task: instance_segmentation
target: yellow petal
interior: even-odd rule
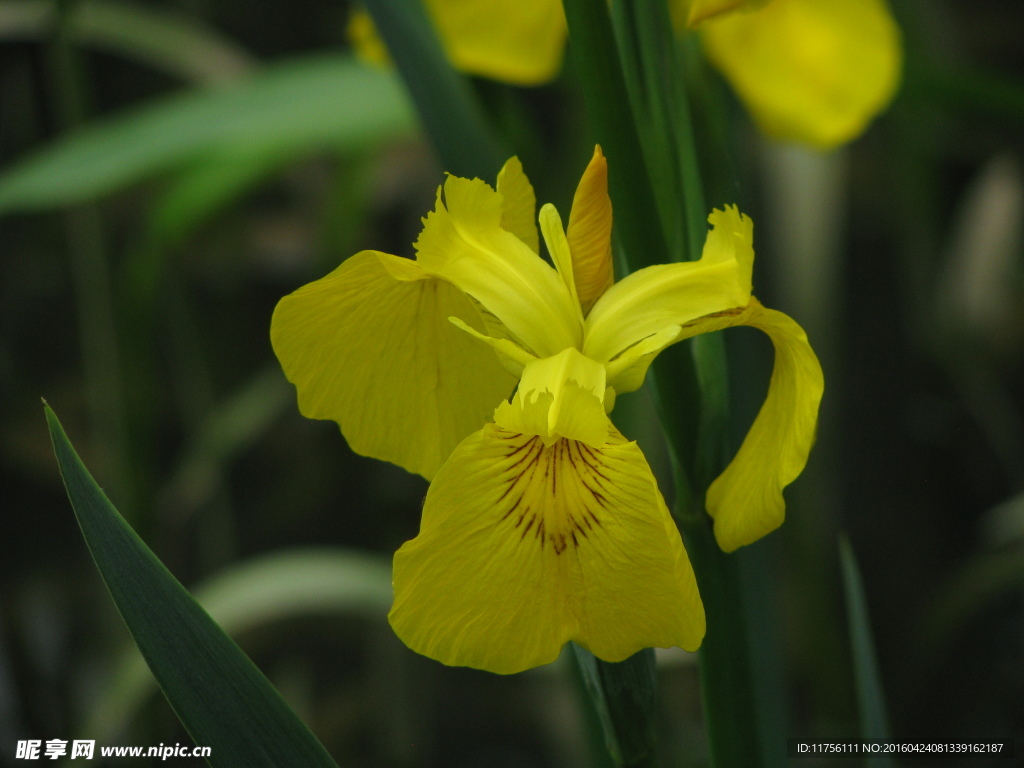
[[[713,517],[716,539],[723,550],[730,551],[757,540],[782,524],[786,510],[782,490],[803,471],[814,440],[819,406],[824,386],[822,369],[801,327],[785,314],[763,307],[755,298],[748,307],[740,311],[703,319],[684,329],[684,337],[737,325],[750,325],[763,331],[771,338],[775,351],[775,361],[766,400],[734,459],[709,488],[706,501],[709,514]]]
[[[509,430],[531,436],[539,436],[548,445],[563,437],[583,442],[597,449],[607,442],[611,424],[607,417],[604,401],[607,387],[605,369],[603,365],[587,358],[573,348],[568,348],[557,355],[541,360],[532,361],[526,365],[516,394],[511,403],[503,402],[495,410],[494,421]]]
[[[596,146],[591,160],[581,179],[574,197],[567,234],[568,243],[572,258],[574,280],[583,312],[587,314],[597,300],[614,282],[611,242],[612,218],[612,205],[607,189],[607,164],[600,147]]]
[[[582,328],[583,316],[581,308],[574,275],[574,262],[559,214],[553,205],[545,204],[541,210],[539,219],[542,233],[549,253],[558,273],[571,297],[573,305],[577,313],[577,318]]]
[[[614,433],[612,441],[599,450],[568,439],[546,446],[538,437],[526,437],[491,424],[464,440],[435,478],[425,501],[420,534],[397,551],[394,562],[395,603],[388,618],[399,637],[413,650],[449,665],[469,666],[507,675],[553,661],[566,641],[573,640],[606,661],[620,661],[646,647],[698,648],[704,633],[704,615],[690,563],[640,448]]]
[[[502,227],[512,233],[529,246],[534,253],[539,253],[539,240],[536,222],[536,199],[534,190],[523,170],[522,165],[518,158],[513,156],[504,165],[497,177],[497,191],[502,197]]]
[[[902,56],[899,31],[884,0],[775,0],[756,12],[731,14],[703,25],[701,29],[708,57],[722,71],[765,133],[778,139],[800,141],[824,149],[855,139],[890,101],[899,83]]]
[[[727,206],[725,211],[714,210],[709,217],[711,226],[700,261],[651,266],[634,272],[613,285],[596,303],[587,318],[584,354],[601,362],[611,361],[637,343],[672,326],[684,326],[694,319],[731,308],[746,306],[750,299],[753,256],[753,224],[733,206]]]
[[[538,85],[553,79],[559,72],[565,47],[566,29],[561,3],[556,0],[428,0],[427,4],[451,59],[457,68],[470,73],[518,85]]]
[[[426,0],[425,4],[448,56],[455,67],[468,73],[523,86],[540,85],[553,79],[560,72],[566,37],[566,25],[561,3],[556,0]],[[356,11],[349,26],[349,35],[358,53],[371,60],[380,60],[384,48],[368,15],[361,11]]]
[[[449,320],[458,328],[492,347],[505,368],[516,380],[520,379],[526,366],[537,358],[509,339],[501,336],[492,336],[475,330],[456,317],[450,317]]]
[[[559,275],[518,237],[502,228],[503,197],[480,179],[470,180],[449,176],[444,186],[444,201],[439,193],[436,209],[425,219],[424,228],[416,243],[417,261],[425,273],[443,278],[477,300],[532,352],[541,357],[550,356],[569,346],[580,346],[582,339],[582,327],[577,306]]]
[[[300,410],[306,417],[336,420],[354,452],[399,464],[409,471],[431,478],[459,442],[491,419],[495,405],[511,393],[516,380],[503,369],[492,351],[451,324],[447,317],[455,315],[477,330],[484,327],[473,304],[452,285],[425,276],[414,261],[367,250],[350,258],[330,274],[281,299],[273,315],[271,342],[288,379],[297,386]]]
[[[682,329],[679,325],[671,325],[642,340],[628,349],[607,365],[607,378],[609,385],[616,393],[628,393],[640,388],[644,381],[647,369],[659,353],[668,346],[681,339]]]

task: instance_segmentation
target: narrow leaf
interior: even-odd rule
[[[845,593],[861,727],[861,736],[866,739],[890,741],[891,737],[880,673],[878,668],[864,587],[858,565],[849,541],[845,536],[841,536],[839,542],[842,575]],[[896,765],[887,755],[872,759],[876,764],[884,768]]]
[[[123,619],[172,707],[198,746],[211,747],[208,763],[216,768],[255,768],[259,766],[336,767],[329,755],[253,663],[195,601],[121,517],[79,459],[52,409],[44,406],[49,430],[64,482],[86,542]]]
[[[247,560],[219,572],[194,590],[196,599],[224,631],[235,637],[254,628],[295,616],[337,614],[377,617],[383,623],[392,601],[390,561],[382,556],[344,549],[302,549],[274,553]],[[117,664],[109,686],[91,702],[88,718],[81,730],[83,737],[112,741],[154,690],[154,681],[141,657],[132,648]]]
[[[578,72],[593,133],[608,159],[609,171],[609,191],[615,213],[615,226],[624,247],[631,270],[670,261],[633,113],[606,3],[601,0],[566,0],[564,4],[573,59]]]
[[[158,101],[92,125],[21,160],[0,175],[0,212],[41,209],[84,201],[112,191],[214,150],[261,151],[271,155],[333,147],[363,147],[411,131],[414,117],[398,81],[387,72],[356,63],[346,56],[320,55],[267,67],[240,84],[211,90],[194,90]]]
[[[459,176],[492,180],[511,153],[500,147],[486,122],[482,108],[466,78],[454,70],[449,62],[421,0],[366,0],[365,4],[399,71],[419,114],[425,130],[435,147],[445,171]]]

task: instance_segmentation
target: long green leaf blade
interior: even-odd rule
[[[210,766],[229,768],[336,766],[331,757],[252,662],[195,601],[121,517],[79,459],[52,409],[44,406],[49,430],[65,486],[89,549],[123,619],[172,707],[198,746],[211,747]]]
[[[421,0],[366,0],[365,4],[389,50],[415,105],[426,133],[435,147],[445,170],[458,176],[493,179],[510,153],[501,148],[487,124],[482,108],[467,80],[450,65]]]
[[[413,130],[414,117],[398,80],[389,73],[354,62],[349,56],[321,55],[268,66],[241,84],[215,89],[191,90],[92,125],[22,160],[0,174],[0,213],[18,210],[35,210],[85,201],[117,189],[208,152],[249,149],[273,154],[325,148],[366,146]]]
[[[376,617],[382,624],[392,603],[391,570],[390,560],[383,556],[354,550],[325,548],[278,551],[237,563],[215,574],[194,589],[195,598],[226,633],[235,637],[254,628],[295,616],[337,614]],[[153,679],[139,655],[131,648],[122,655],[111,676],[111,684],[91,702],[90,713],[80,732],[85,737],[111,741],[154,691]]]
[[[848,619],[861,726],[861,736],[866,739],[890,741],[891,735],[880,674],[878,667],[864,588],[859,568],[851,546],[847,538],[843,535],[839,541],[839,548]],[[890,768],[896,764],[889,756],[884,755],[873,759],[873,763],[886,768]]]

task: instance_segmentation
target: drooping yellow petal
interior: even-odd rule
[[[645,338],[664,331],[668,326],[683,326],[697,318],[735,307],[745,307],[750,300],[753,257],[753,223],[734,206],[727,206],[724,211],[716,210],[708,217],[712,225],[700,261],[651,266],[634,272],[613,285],[596,303],[587,318],[584,354],[602,362],[608,362]]]
[[[704,633],[704,615],[690,562],[640,449],[617,434],[600,450],[569,439],[550,444],[490,424],[466,439],[436,476],[426,498],[419,536],[401,547],[394,559],[395,602],[388,619],[398,635],[411,649],[449,665],[469,666],[507,675],[554,661],[563,645],[571,639],[606,661],[620,661],[646,647],[698,648]]]
[[[353,451],[396,464],[430,479],[460,441],[490,420],[495,406],[512,392],[516,380],[503,369],[493,351],[454,326],[447,318],[454,315],[478,330],[484,327],[473,303],[453,286],[424,274],[414,261],[366,250],[350,258],[330,274],[281,299],[273,315],[271,341],[288,379],[297,386],[300,410],[306,417],[336,420]]]
[[[518,158],[513,156],[504,165],[497,177],[497,191],[502,197],[502,227],[512,233],[529,246],[534,253],[539,253],[539,240],[536,219],[536,199],[534,190],[523,170],[522,165]]]
[[[762,130],[772,137],[806,143],[819,148],[833,147],[856,138],[889,102],[898,87],[902,57],[899,30],[884,0],[775,0],[756,12],[730,14],[700,27],[709,59],[722,71],[745,104]]]
[[[582,339],[582,325],[577,306],[558,274],[520,239],[502,227],[503,197],[483,181],[449,176],[444,186],[444,201],[439,191],[437,205],[424,221],[424,227],[416,243],[417,261],[425,273],[443,278],[477,300],[532,352],[541,357],[550,356],[569,346],[578,346]]]
[[[596,146],[591,160],[583,175],[575,193],[567,233],[567,239],[572,258],[574,280],[583,312],[587,314],[597,300],[614,282],[611,241],[612,221],[612,205],[607,189],[607,162],[602,154],[600,146]]]
[[[785,314],[763,307],[755,298],[746,308],[719,316],[704,318],[684,329],[683,338],[736,325],[748,325],[764,331],[771,339],[775,352],[775,360],[766,400],[734,459],[708,489],[706,508],[714,520],[714,531],[720,547],[728,552],[757,540],[782,524],[785,512],[782,489],[794,480],[803,469],[814,441],[818,410],[824,387],[822,368],[801,327]]]
[[[543,84],[554,78],[560,70],[566,39],[566,25],[561,3],[556,0],[426,0],[425,4],[448,56],[456,68],[469,73],[517,85],[530,86]],[[379,40],[370,17],[363,11],[355,11],[349,27],[349,35],[358,53],[372,60],[379,60],[383,45]]]
[[[604,401],[607,388],[605,366],[584,356],[574,348],[567,348],[557,355],[527,363],[513,402],[502,402],[495,411],[494,419],[497,424],[511,431],[540,437],[547,446],[563,437],[578,440],[598,449],[607,442],[611,424],[607,417]]]

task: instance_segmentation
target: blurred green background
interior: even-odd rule
[[[567,766],[599,764],[589,715],[568,662],[508,678],[442,666],[408,652],[386,626],[390,554],[416,532],[425,482],[397,468],[353,455],[333,423],[303,420],[269,346],[268,325],[276,301],[364,247],[407,255],[443,176],[395,76],[351,62],[344,37],[348,5],[320,0],[132,2],[0,0],[0,764],[12,758],[17,739],[95,738],[99,744],[154,744],[188,740],[169,708],[151,689],[79,534],[52,456],[39,398],[46,397],[102,487],[172,572],[202,597],[344,766]],[[760,694],[773,719],[764,728],[784,765],[785,737],[852,738],[858,734],[836,535],[847,532],[862,569],[894,736],[901,739],[943,741],[1012,737],[1024,751],[1024,137],[1024,6],[1014,0],[904,0],[893,3],[907,46],[903,89],[891,109],[856,143],[829,156],[767,142],[731,102],[714,135],[702,137],[726,166],[712,173],[710,204],[738,203],[756,221],[756,294],[804,325],[824,365],[827,384],[817,447],[806,472],[790,489],[787,525],[736,556],[762,579],[750,602]],[[546,200],[567,213],[573,188],[592,149],[575,80],[569,67],[555,84],[530,90],[473,81],[488,113]],[[684,653],[661,656],[663,765],[698,765],[706,760],[695,665]],[[743,330],[729,333],[737,436],[750,423],[770,372],[770,348]],[[620,401],[624,429],[656,457],[659,437],[643,392]]]

